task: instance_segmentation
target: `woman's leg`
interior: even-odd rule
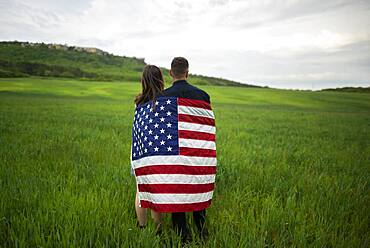
[[[145,208],[143,208],[139,207],[139,205],[138,192],[136,192],[135,204],[135,208],[137,216],[138,224],[140,227],[144,227],[146,225],[147,221],[147,212]]]
[[[156,234],[161,234],[162,230],[161,231],[162,227],[161,222],[162,218],[162,214],[161,212],[157,212],[153,210],[151,210],[151,215],[153,219],[154,223],[156,227]]]
[[[157,212],[153,210],[151,210],[151,215],[153,219],[155,225],[157,226],[161,224],[161,220],[162,216],[161,212]]]

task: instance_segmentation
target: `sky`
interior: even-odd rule
[[[176,56],[185,56],[189,61],[191,73],[226,78],[244,83],[288,89],[317,89],[350,86],[370,86],[370,1],[366,0],[245,0],[69,0],[62,1],[30,0],[0,0],[0,40],[11,40],[65,44],[77,46],[96,47],[117,55],[134,56],[144,58],[147,63],[169,68],[172,58]]]

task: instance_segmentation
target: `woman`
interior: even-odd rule
[[[145,66],[141,80],[142,88],[142,92],[136,96],[134,101],[137,106],[141,105],[149,101],[155,101],[156,96],[160,95],[164,88],[164,83],[163,76],[161,70],[156,66],[150,65]],[[147,209],[139,207],[138,191],[136,192],[135,206],[138,222],[138,226],[141,228],[145,228],[147,221]],[[155,224],[158,232],[160,231],[161,221],[161,213],[151,210],[151,214]],[[132,170],[132,174],[134,174],[133,168]]]

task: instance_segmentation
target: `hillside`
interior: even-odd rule
[[[96,48],[91,48],[52,44],[21,42],[0,42],[0,77],[26,77],[30,76],[55,77],[86,79],[104,81],[139,81],[143,68],[146,64],[143,58],[139,58],[113,55]],[[224,79],[197,75],[190,75],[191,82],[198,85],[219,85],[228,86],[259,87],[258,86],[243,84],[233,81]],[[166,82],[170,82],[169,71],[162,67]]]

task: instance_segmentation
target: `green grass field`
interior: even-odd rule
[[[216,118],[217,131],[218,171],[213,203],[207,212],[208,218],[207,223],[210,234],[209,240],[203,244],[196,237],[189,247],[370,247],[369,179],[370,175],[370,95],[358,93],[312,92],[226,87],[200,86],[210,94]],[[134,109],[133,98],[140,90],[139,83],[99,82],[32,78],[28,79],[0,79],[0,247],[166,247],[179,241],[171,230],[170,215],[164,216],[165,231],[162,237],[155,236],[153,225],[144,230],[137,230],[134,208],[135,180],[130,174],[130,163],[131,123]]]

